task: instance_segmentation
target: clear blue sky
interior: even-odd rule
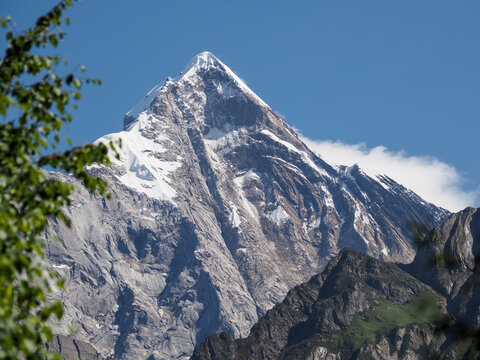
[[[123,116],[149,89],[169,76],[176,76],[193,56],[204,50],[211,51],[247,82],[254,91],[285,117],[287,122],[311,138],[338,140],[353,144],[364,142],[371,148],[382,144],[393,151],[404,150],[410,155],[430,155],[456,167],[469,182],[465,185],[468,190],[480,186],[479,145],[480,117],[480,0],[408,0],[396,1],[374,0],[237,1],[233,0],[83,0],[68,11],[73,24],[67,29],[68,35],[57,52],[69,60],[72,67],[82,64],[86,66],[88,75],[102,78],[103,86],[86,88],[69,133],[76,144],[92,141],[105,134],[122,130]],[[23,29],[57,2],[48,0],[0,0],[0,14],[12,14],[19,30]]]

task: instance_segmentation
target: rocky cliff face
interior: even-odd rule
[[[424,201],[412,192],[386,177],[370,178],[357,167],[332,167],[313,154],[283,120],[242,82],[229,68],[209,53],[202,53],[193,59],[179,79],[170,79],[155,88],[125,116],[124,131],[104,137],[98,141],[122,139],[121,159],[109,167],[92,167],[90,171],[110,182],[111,200],[93,196],[80,188],[66,213],[74,220],[71,229],[56,223],[46,237],[46,251],[49,265],[67,278],[66,292],[60,294],[65,307],[65,322],[58,330],[64,334],[72,323],[78,328],[77,337],[94,345],[103,355],[121,359],[184,359],[190,356],[195,346],[213,332],[225,331],[236,337],[245,336],[256,321],[285,296],[288,290],[322,270],[330,259],[346,246],[385,260],[409,263],[415,255],[409,222],[420,222],[430,226],[440,223],[448,213]],[[65,181],[76,182],[71,177],[52,173]],[[55,234],[61,238],[60,245],[52,239]]]
[[[451,216],[440,226],[432,230],[422,243],[420,248],[413,262],[404,268],[419,279],[428,284],[448,298],[449,302],[449,312],[457,318],[472,327],[478,327],[480,323],[480,209],[468,208]]]
[[[303,359],[316,360],[367,359],[476,359],[479,355],[478,329],[480,277],[478,271],[478,247],[480,243],[480,210],[468,208],[451,216],[441,225],[432,230],[423,240],[413,263],[396,265],[382,262],[348,249],[342,250],[339,256],[331,260],[324,272],[290,291],[282,303],[275,306],[254,326],[247,338],[236,340],[225,332],[209,336],[193,353],[192,360]],[[448,318],[450,323],[446,328],[442,326]],[[415,280],[406,270],[422,281]]]
[[[437,353],[443,340],[442,336],[434,336],[432,321],[440,317],[444,306],[443,298],[393,264],[382,262],[349,249],[345,249],[331,261],[323,273],[314,277],[308,282],[296,287],[289,292],[283,302],[277,305],[271,310],[253,327],[249,336],[244,339],[235,340],[226,333],[211,335],[193,353],[192,360],[246,359],[355,359],[359,358],[380,359],[425,359]]]
[[[67,360],[105,360],[96,350],[93,346],[85,342],[74,339],[73,336],[58,335],[54,337],[53,341],[49,342],[47,345],[48,350],[54,353],[58,353],[62,355],[62,359]]]

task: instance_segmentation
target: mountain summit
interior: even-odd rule
[[[184,80],[191,76],[195,73],[197,75],[202,72],[207,72],[212,70],[221,72],[241,90],[246,93],[250,94],[252,96],[262,104],[268,106],[263,101],[227,66],[223,63],[210,52],[202,52],[193,58],[189,64],[185,68],[183,72],[180,80]]]
[[[191,70],[196,71],[202,69],[207,70],[213,67],[223,67],[225,70],[226,66],[210,52],[204,51],[193,58],[186,66],[181,74],[185,74]]]
[[[231,69],[220,61],[211,52],[202,52],[192,59],[176,79],[169,78],[164,82],[155,86],[139,103],[126,114],[124,122],[126,130],[132,121],[133,122],[137,120],[139,114],[149,110],[153,106],[161,91],[175,84],[180,87],[194,88],[200,86],[214,86],[216,89],[216,95],[220,95],[227,98],[235,96],[241,96],[255,102],[259,105],[267,107],[269,106],[249,88]]]
[[[236,337],[245,336],[258,318],[282,299],[290,289],[322,270],[330,259],[346,246],[381,259],[405,262],[412,261],[414,254],[410,221],[431,225],[440,223],[448,213],[424,201],[415,194],[387,177],[370,178],[357,167],[332,167],[310,151],[293,130],[225,65],[208,52],[194,57],[180,78],[167,80],[154,88],[126,115],[123,132],[107,135],[97,141],[122,139],[121,158],[108,167],[94,167],[89,171],[109,181],[112,200],[95,197],[81,189],[67,213],[75,224],[70,230],[57,223],[48,238],[46,252],[51,265],[67,277],[67,289],[61,296],[66,308],[66,321],[73,320],[81,324],[77,337],[94,345],[104,356],[111,354],[117,359],[182,359],[190,356],[195,346],[213,332],[226,331]],[[55,234],[63,241],[60,245],[52,240]],[[69,176],[55,175],[72,182]]]

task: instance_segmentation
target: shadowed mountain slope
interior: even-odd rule
[[[429,288],[393,264],[383,262],[349,249],[344,249],[329,264],[323,273],[315,276],[308,282],[296,287],[289,292],[283,302],[277,305],[271,310],[254,326],[246,339],[235,340],[226,333],[210,335],[194,352],[191,360],[211,360],[230,359],[234,360],[273,359],[353,359],[361,358],[396,359],[424,359],[438,352],[443,338],[432,336],[433,321],[441,317],[444,299]]]
[[[73,222],[71,229],[55,222],[46,237],[46,251],[49,265],[67,278],[66,291],[60,294],[65,307],[65,325],[58,331],[66,335],[72,322],[79,323],[78,339],[92,343],[105,357],[111,355],[116,359],[187,359],[197,345],[213,332],[226,331],[234,337],[246,336],[254,323],[285,296],[290,289],[318,273],[345,246],[385,260],[409,263],[415,255],[410,222],[420,222],[428,226],[440,224],[448,212],[424,201],[412,192],[385,176],[369,177],[357,167],[332,167],[311,152],[292,129],[227,67],[209,52],[197,55],[177,79],[168,79],[153,89],[125,117],[123,131],[105,136],[97,141],[122,140],[121,158],[108,167],[91,167],[90,172],[109,181],[112,199],[96,197],[81,189],[75,194],[72,205],[66,212]],[[66,181],[78,184],[69,175],[51,174]],[[61,244],[54,241],[55,234],[61,238]]]

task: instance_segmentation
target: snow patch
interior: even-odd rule
[[[330,176],[325,170],[318,167],[310,157],[307,153],[302,151],[302,159],[312,168],[318,172],[316,173],[318,173],[324,177],[329,178],[330,178]]]
[[[324,205],[327,207],[331,208],[335,208],[335,204],[334,203],[332,194],[329,191],[325,185],[321,185],[320,189],[321,189],[323,197]]]
[[[177,161],[166,161],[158,159],[154,154],[160,154],[165,152],[166,148],[160,144],[160,140],[165,140],[161,136],[154,139],[148,139],[141,134],[141,130],[150,124],[147,123],[155,120],[153,116],[144,113],[139,116],[139,120],[134,123],[125,131],[120,132],[107,135],[97,140],[96,143],[101,142],[106,143],[120,139],[122,142],[122,148],[117,149],[120,155],[120,161],[111,156],[112,163],[124,169],[126,173],[118,178],[123,184],[140,192],[144,193],[153,198],[166,201],[176,205],[173,199],[176,195],[175,191],[169,183],[169,176],[183,164]]]
[[[240,128],[233,130],[233,125],[229,126],[231,124],[226,124],[226,128],[227,128],[229,132],[225,132],[217,128],[212,128],[204,137],[204,143],[211,149],[215,151],[221,149],[228,147],[232,147],[239,144],[243,135],[248,131],[244,128]]]
[[[367,216],[366,217],[360,206],[361,205],[357,203],[355,204],[354,221],[354,227],[357,232],[365,243],[366,245],[370,245],[370,243],[366,238],[364,235],[365,231],[365,229],[369,224],[370,226],[370,221],[367,214]],[[376,246],[376,244],[372,242],[372,245]]]
[[[326,207],[335,208],[335,203],[334,205],[333,198],[331,197],[327,197],[327,195],[324,199],[324,204]]]
[[[390,186],[388,186],[385,182],[386,179],[385,178],[383,175],[376,175],[376,176],[372,178],[376,180],[382,187],[388,191],[390,191]]]
[[[58,269],[71,269],[71,267],[65,264],[52,264],[51,267]]]
[[[204,135],[204,139],[209,140],[217,140],[227,135],[227,132],[225,132],[215,127],[214,127],[210,129],[208,133]],[[226,124],[226,127],[230,127],[227,125],[232,125],[230,124]]]
[[[307,233],[314,229],[319,227],[320,226],[322,221],[322,217],[316,217],[314,221],[309,223],[308,221],[305,221],[302,226],[305,233]]]
[[[269,107],[266,103],[247,86],[244,81],[239,78],[231,69],[219,60],[211,53],[206,51],[199,54],[192,59],[187,65],[182,73],[184,74],[180,78],[176,79],[178,81],[187,80],[198,73],[200,71],[204,70],[208,70],[211,68],[219,68],[225,71],[234,81],[241,90],[255,98],[261,106]]]
[[[246,173],[235,178],[234,181],[238,188],[239,189],[238,194],[243,206],[244,210],[254,219],[258,220],[259,217],[257,209],[254,204],[251,203],[247,198],[244,191],[244,183],[246,180],[253,179],[260,180],[259,176],[252,170],[246,171]]]
[[[238,228],[241,224],[241,218],[238,213],[238,207],[232,203],[230,204],[232,209],[231,212],[229,219],[230,222],[234,228]]]
[[[275,141],[283,145],[290,150],[299,154],[303,153],[302,152],[302,151],[298,149],[292,144],[279,138],[274,134],[268,130],[264,129],[265,130],[261,130],[261,133],[268,136],[274,140]]]
[[[278,205],[277,208],[270,212],[265,215],[277,224],[280,225],[282,224],[289,219],[289,215],[288,214],[281,205]]]
[[[302,151],[297,148],[292,144],[279,138],[274,134],[268,130],[263,129],[261,133],[268,136],[275,141],[281,144],[291,151],[292,151],[299,154],[304,162],[318,173],[323,176],[326,177],[330,177],[328,173],[325,170],[318,167],[311,158],[305,151]]]
[[[291,170],[295,172],[295,173],[303,178],[308,181],[308,180],[300,169],[295,165],[278,157],[266,155],[265,158],[271,159],[276,161],[281,162]]]
[[[344,170],[344,175],[351,180],[356,184],[356,178],[351,174],[352,170],[356,167],[358,167],[357,165],[353,165],[353,166],[346,167]]]
[[[355,214],[354,212],[355,221],[362,221],[366,224],[370,224],[370,220],[369,220],[368,216],[364,216],[364,214],[361,210],[359,205],[355,205]]]
[[[136,118],[141,113],[150,108],[151,105],[153,101],[158,95],[162,87],[164,86],[165,82],[163,82],[153,87],[131,110],[129,110],[126,114],[127,117]]]

